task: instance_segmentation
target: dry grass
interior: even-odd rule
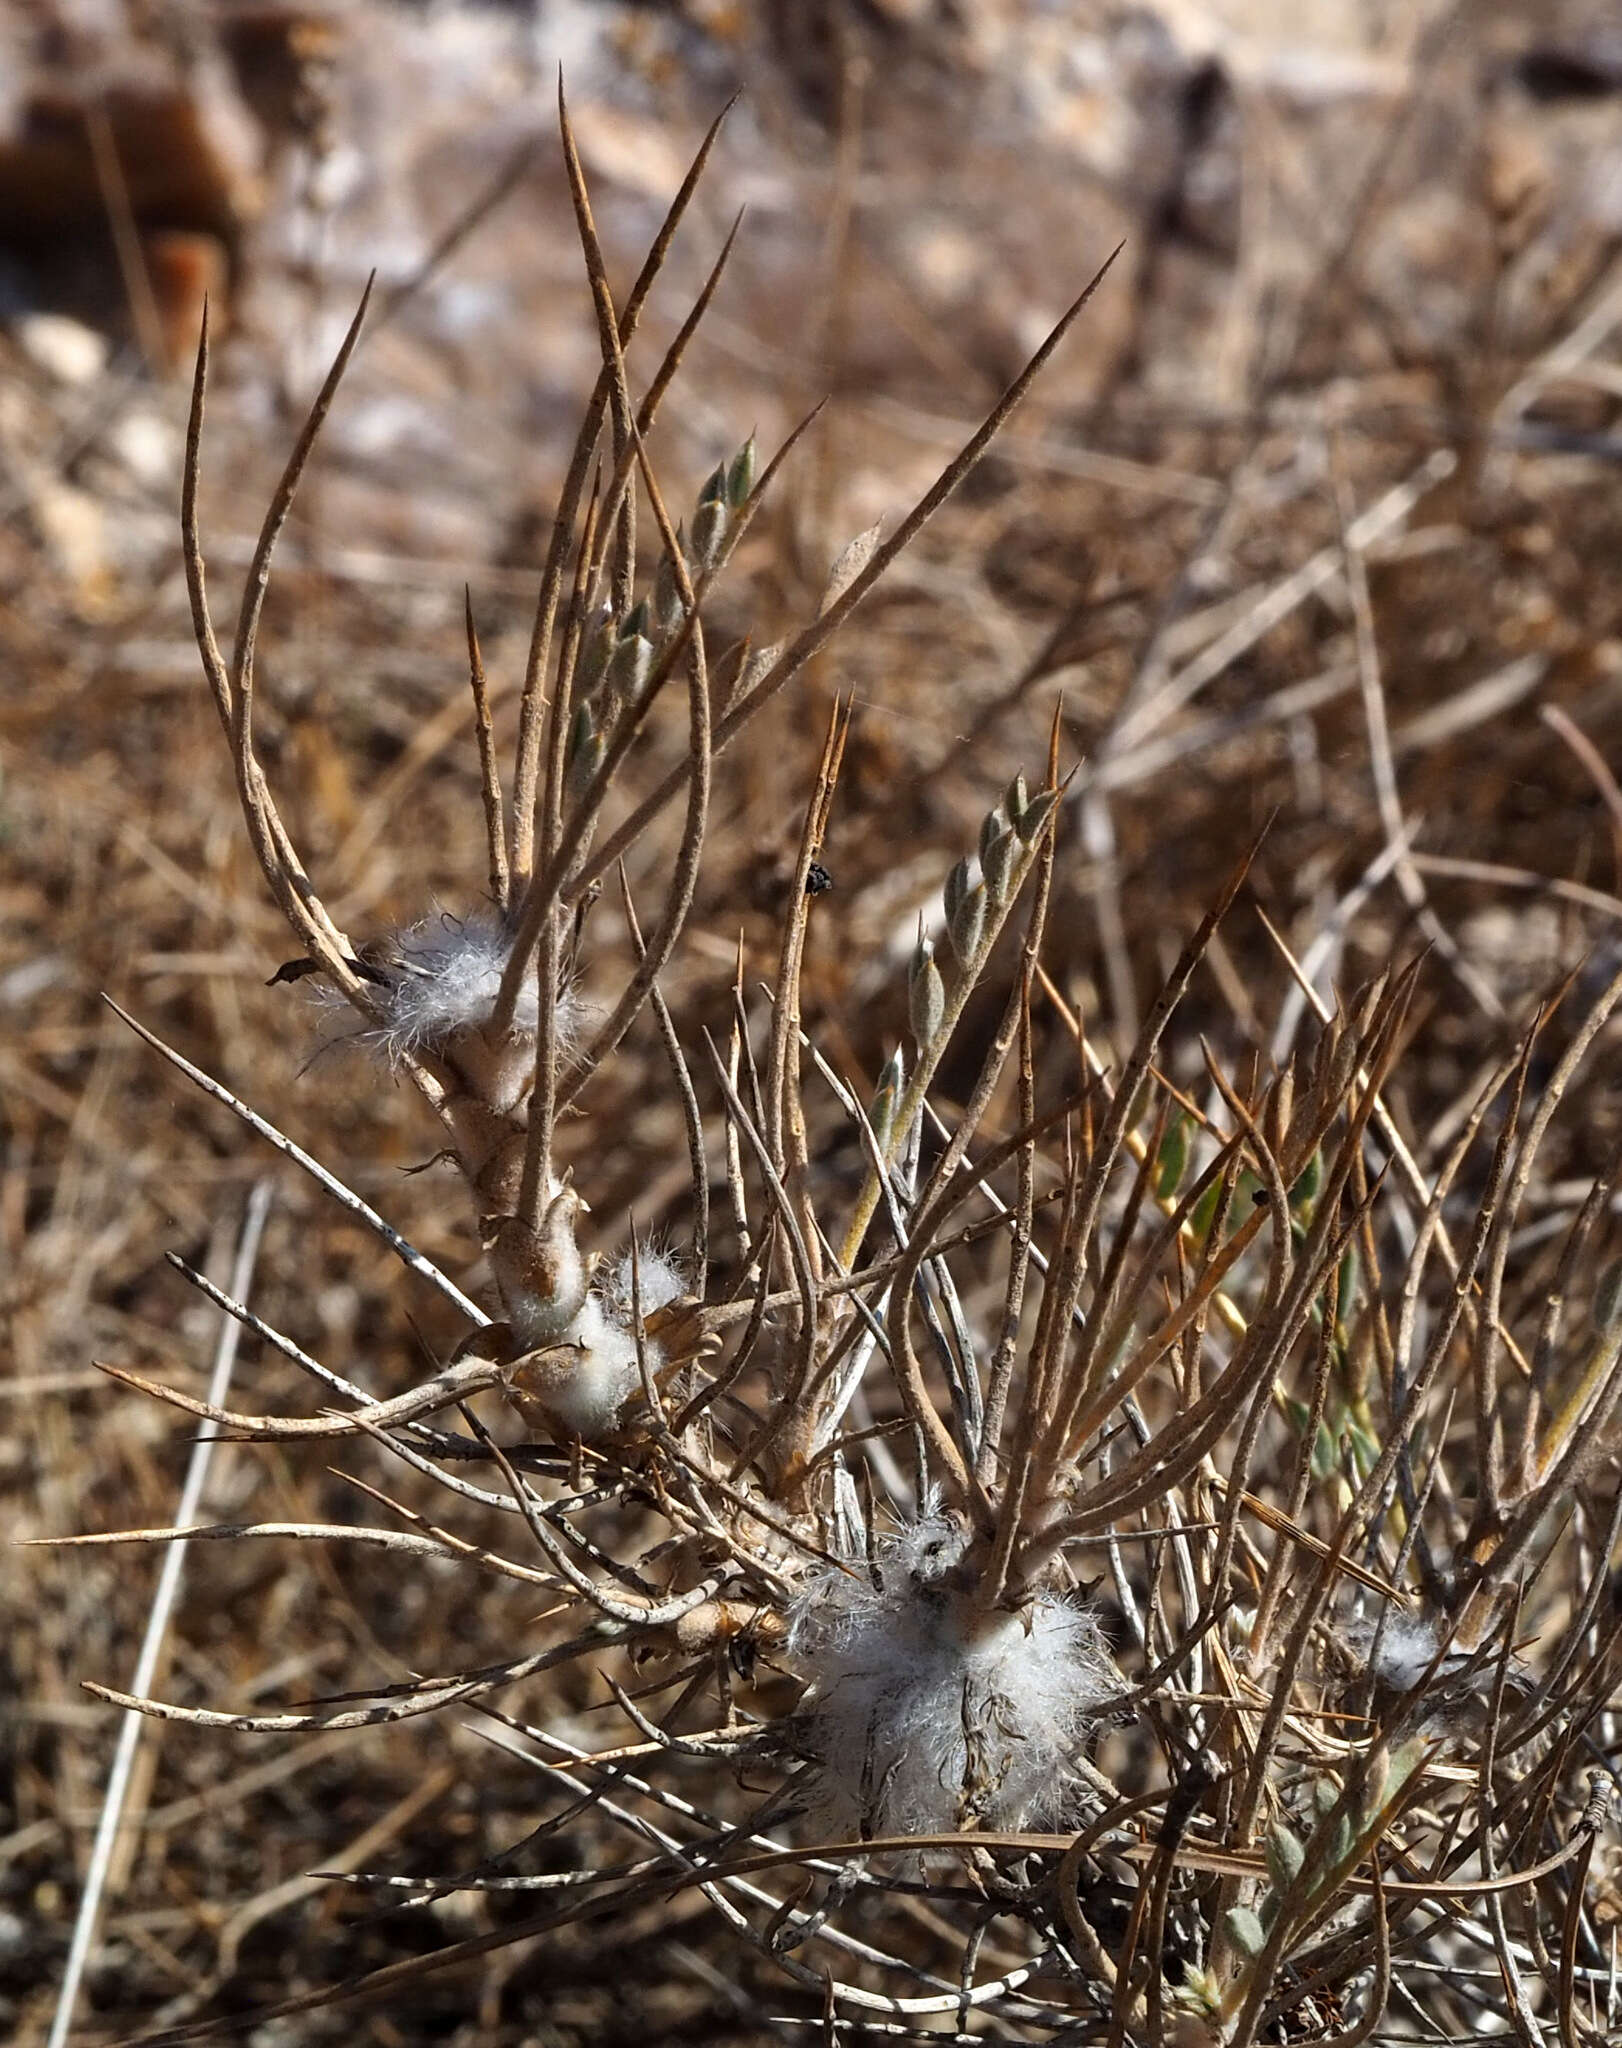
[[[1289,1893],[1274,1949],[1291,1961],[1278,1993],[1223,1933],[1230,2020],[1353,2039],[1379,1973],[1380,1926],[1401,1988],[1374,2039],[1408,2038],[1413,2000],[1454,2037],[1591,2038],[1608,2026],[1612,1851],[1583,1830],[1590,1767],[1610,1767],[1615,1386],[1589,1307],[1615,1248],[1613,1031],[1560,1067],[1614,974],[1619,813],[1614,250],[1572,227],[1563,120],[1499,83],[1514,12],[1409,75],[1380,118],[1390,145],[1344,236],[1291,230],[1302,145],[1263,89],[1232,106],[1274,204],[1245,216],[1236,251],[1205,244],[1175,207],[1133,222],[1124,263],[1016,424],[826,653],[719,760],[705,862],[662,986],[696,1077],[714,1151],[710,1285],[720,1335],[751,1275],[724,1185],[727,1101],[703,1033],[724,1048],[739,946],[759,1053],[780,987],[802,821],[835,690],[856,705],[820,854],[836,884],[811,902],[799,1004],[812,1042],[864,1104],[908,1035],[908,977],[920,914],[1057,714],[1071,769],[1027,1014],[1017,1002],[1029,890],[936,1070],[930,1097],[950,1127],[1012,1015],[1009,1071],[986,1103],[977,1160],[1078,1084],[1073,1018],[1112,1077],[1191,935],[1266,824],[1238,899],[1190,959],[1145,1097],[1097,1084],[1067,1152],[1056,1126],[996,1170],[999,1199],[1033,1203],[1055,1303],[1114,1291],[1142,1344],[1169,1301],[1215,1287],[1220,1232],[1192,1216],[1180,1247],[1152,1243],[1169,1204],[1213,1155],[1173,1172],[1179,1099],[1233,1138],[1227,1200],[1248,1243],[1196,1334],[1144,1366],[1142,1426],[1188,1462],[1144,1493],[1086,1378],[1112,1353],[1068,1351],[1031,1275],[1005,1441],[1078,1488],[1073,1531],[1119,1548],[1081,1551],[1127,1684],[1199,1633],[1197,1684],[1184,1663],[1095,1751],[1125,1796],[1152,1793],[1137,1849],[1066,1832],[934,1872],[934,1901],[807,1891],[831,1924],[953,1984],[966,1938],[994,1907],[975,1979],[1044,1961],[968,2027],[978,2038],[1156,2039],[1177,1973],[1232,1909]],[[380,1399],[418,1387],[466,1326],[450,1304],[187,1084],[98,1000],[111,993],[324,1160],[441,1268],[486,1287],[473,1210],[445,1168],[406,1177],[441,1141],[413,1094],[339,1049],[311,1060],[299,989],[265,978],[293,950],[243,845],[225,752],[190,647],[174,515],[184,392],[118,391],[168,432],[171,459],[146,481],[64,396],[16,359],[3,534],[5,1458],[17,1535],[168,1525],[189,1427],[89,1371],[95,1357],[200,1395],[215,1315],[162,1260],[173,1251],[224,1281],[250,1185],[272,1166],[275,1198],[253,1286],[254,1310]],[[564,455],[548,426],[597,373],[588,301],[549,151],[446,275],[515,278],[507,316],[459,360],[411,302],[362,350],[277,561],[261,634],[257,744],[337,926],[357,941],[484,890],[489,862],[466,694],[461,580],[472,584],[503,761],[511,759],[535,575]],[[987,290],[973,317],[935,301],[906,267],[943,146],[927,111],[962,89],[951,45],[745,50],[764,139],[724,139],[635,358],[645,380],[721,245],[730,182],[782,165],[785,143],[821,132],[819,169],[751,248],[751,225],[650,450],[674,507],[753,424],[764,448],[831,389],[705,616],[711,662],[743,631],[776,641],[814,613],[828,565],[850,534],[913,497],[1028,349]],[[299,1726],[245,1740],[183,1724],[149,1730],[82,2024],[99,2036],[223,2016],[512,1927],[534,1911],[521,1892],[458,1891],[407,1911],[306,1874],[470,1872],[562,1812],[527,1873],[598,1868],[628,1853],[602,1804],[570,1813],[475,1711],[359,1731]],[[822,2014],[816,1978],[894,1990],[895,1970],[783,1939],[770,1906],[747,1902],[762,1945],[725,1931],[698,1888],[663,1883],[539,1941],[486,1949],[354,2010],[309,2012],[275,2039],[763,2040]],[[156,1696],[285,1715],[299,1702],[477,1668],[527,1649],[550,1590],[354,1543],[194,1544]],[[133,1550],[9,1552],[4,1580],[10,1806],[0,1823],[0,1957],[20,2039],[43,2040],[117,1721],[83,1681],[123,1685],[159,1566]],[[230,598],[314,379],[307,332],[324,330],[348,278],[336,262],[318,297],[267,258],[257,291],[301,310],[218,363],[199,527]],[[687,1242],[694,1228],[681,1106],[646,1013],[555,1126],[605,1247],[626,1222]],[[208,1515],[232,1523],[397,1525],[307,1444],[216,1453]],[[1108,252],[1107,200],[1074,262],[960,168],[947,194],[976,275],[1053,314]],[[1434,1698],[1405,1727],[1321,1546],[1413,1591],[1419,1613],[1452,1615],[1473,1679],[1430,1639]],[[489,1701],[586,1749],[650,1739],[573,1663]],[[805,1081],[809,1211],[849,1231],[867,1163],[862,1138],[813,1073]],[[935,1368],[874,1374],[876,1420],[913,1411],[938,1479],[966,1439]],[[951,1253],[963,1309],[991,1368],[1009,1283],[1008,1238],[988,1232]],[[963,1473],[1000,1598],[1036,1525],[1008,1505],[1017,1460]],[[1399,977],[1347,1026],[1359,1044],[1337,1067],[1286,955],[1350,993],[1394,965]],[[586,992],[612,1002],[630,953],[610,874],[586,950]],[[311,1414],[304,1379],[250,1346],[232,1408]],[[444,438],[376,453],[343,436],[393,392]],[[650,932],[681,834],[666,816],[626,855]],[[667,1785],[736,1818],[749,1809],[730,1773],[669,1758]],[[680,683],[628,770],[646,790],[686,738]],[[1452,1160],[1451,1252],[1408,1265],[1429,1194]],[[649,205],[602,206],[609,274],[621,291]],[[1450,1257],[1480,1228],[1480,1284],[1444,1343]],[[378,1448],[340,1460],[425,1511],[432,1496]],[[1267,1821],[1318,1830],[1292,1892],[1288,1852],[1263,1881]],[[1095,1258],[1066,1280],[1057,1225],[1096,1201]],[[456,1534],[526,1556],[507,1516],[456,1503]],[[587,164],[637,132],[588,96],[580,110]],[[1542,150],[1551,183],[1504,197],[1512,143]],[[1214,1385],[1232,1431],[1201,1440],[1183,1427]],[[756,1243],[775,1198],[739,1139]],[[770,1720],[793,1700],[768,1672],[741,1709]],[[1322,1063],[1283,1100],[1273,1075],[1299,1047]],[[698,139],[680,94],[647,137]],[[1523,1690],[1565,1666],[1552,1722]],[[634,1547],[662,1525],[644,1505],[616,1526]],[[877,1439],[907,1491],[911,1435]],[[558,385],[531,406],[539,331]],[[1355,1241],[1356,1288],[1321,1313]],[[1540,1104],[1554,1113],[1535,1155],[1518,1149]],[[1426,217],[1474,224],[1428,251]],[[782,1771],[758,1758],[742,1781],[763,1795]]]

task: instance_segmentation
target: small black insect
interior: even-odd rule
[[[266,983],[267,987],[297,982],[321,971],[319,961],[309,957],[302,957],[282,964]],[[360,959],[346,958],[345,965],[360,979],[385,988],[391,986],[389,977],[379,969]]]
[[[319,971],[319,963],[312,958],[303,957],[281,964],[266,983],[267,987],[297,982]]]
[[[809,896],[818,896],[834,887],[834,879],[829,871],[819,862],[813,862],[808,871],[805,884],[805,893]]]

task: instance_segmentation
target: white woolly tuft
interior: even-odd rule
[[[613,1435],[628,1404],[642,1392],[642,1376],[630,1303],[631,1256],[628,1250],[612,1263],[556,1343],[556,1360],[538,1367],[536,1394],[562,1434],[592,1444]],[[638,1247],[639,1291],[644,1320],[686,1291],[679,1269],[664,1255]],[[644,1333],[642,1350],[650,1376],[666,1363],[666,1354],[656,1339]]]
[[[511,951],[512,934],[495,911],[481,910],[461,919],[442,911],[390,936],[382,965],[391,985],[379,993],[387,1020],[379,1036],[383,1048],[392,1058],[438,1047],[460,1031],[484,1025],[491,1013]],[[537,994],[533,978],[526,977],[515,1011],[514,1029],[533,1036],[537,1019]]]
[[[1076,1800],[1080,1750],[1121,1684],[1094,1615],[1072,1599],[1041,1595],[1019,1612],[978,1612],[963,1572],[967,1536],[946,1516],[930,1515],[880,1545],[876,1587],[863,1560],[820,1576],[802,1593],[791,1618],[790,1652],[812,1685],[803,1713],[802,1745],[818,1765],[811,1807],[812,1824],[828,1835],[945,1832],[965,1826],[1018,1827],[1061,1816]]]
[[[1378,1684],[1393,1692],[1411,1693],[1435,1667],[1431,1685],[1424,1696],[1425,1703],[1446,1717],[1464,1706],[1483,1704],[1497,1683],[1497,1654],[1479,1659],[1468,1646],[1452,1640],[1442,1652],[1445,1628],[1439,1620],[1422,1613],[1387,1610],[1382,1624],[1378,1615],[1357,1614],[1342,1623],[1342,1636],[1353,1657]],[[1521,1657],[1511,1654],[1504,1669],[1505,1683],[1520,1697],[1536,1689],[1532,1675]]]
[[[489,1020],[511,952],[513,934],[499,913],[484,907],[462,918],[443,910],[389,935],[378,948],[372,993],[382,1016],[377,1026],[354,1035],[358,1041],[391,1063],[424,1053],[455,1051],[471,1068],[468,1078],[481,1098],[502,1113],[515,1107],[529,1085],[539,1002],[534,977],[526,975],[516,1004],[511,1038],[496,1048],[477,1037]],[[557,999],[555,1029],[560,1051],[566,1054],[580,1041],[587,1006],[568,990]]]
[[[1407,1692],[1417,1685],[1436,1659],[1441,1638],[1434,1623],[1420,1615],[1391,1611],[1385,1615],[1382,1626],[1374,1616],[1355,1616],[1345,1624],[1346,1639],[1354,1654],[1368,1667],[1379,1682],[1393,1690]],[[1468,1661],[1465,1653],[1451,1650],[1442,1661],[1439,1675],[1446,1676]]]
[[[636,1288],[634,1292],[645,1320],[682,1296],[686,1290],[686,1279],[674,1258],[649,1242],[639,1242],[636,1248]],[[633,1307],[633,1259],[629,1247],[610,1262],[599,1277],[598,1287],[611,1306],[628,1321]]]
[[[628,1402],[642,1387],[634,1334],[626,1325],[614,1319],[599,1296],[588,1296],[559,1352],[556,1367],[545,1375],[536,1392],[563,1434],[590,1443],[612,1435]],[[663,1361],[657,1348],[644,1340],[650,1370]]]

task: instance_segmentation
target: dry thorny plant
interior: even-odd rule
[[[464,1888],[537,1893],[532,1914],[277,2011],[402,1990],[412,1974],[589,1918],[602,1925],[693,1892],[788,1979],[777,2018],[845,2036],[1144,2042],[1511,2038],[1569,2043],[1616,2036],[1616,1952],[1590,1887],[1609,1797],[1608,1712],[1622,1628],[1607,1576],[1622,1507],[1600,1495],[1622,1383],[1622,1270],[1603,1261],[1619,1158],[1560,1238],[1516,1231],[1541,1141],[1622,994],[1618,977],[1573,1026],[1559,989],[1472,1104],[1433,1180],[1421,1170],[1385,1100],[1421,963],[1394,969],[1332,1011],[1312,996],[1314,1039],[1274,1068],[1209,1069],[1202,1102],[1163,1077],[1161,1046],[1244,869],[1220,891],[1123,1061],[1107,1061],[1043,971],[1043,937],[1066,802],[1056,727],[1039,788],[1016,777],[951,875],[909,967],[910,1032],[869,1101],[823,1056],[801,1013],[801,969],[850,711],[836,707],[805,817],[774,987],[736,990],[729,1043],[687,1043],[659,988],[693,902],[717,757],[810,663],[987,447],[1099,283],[1087,287],[940,480],[885,540],[866,534],[835,563],[818,615],[782,646],[710,648],[704,607],[796,437],[758,472],[752,441],[716,469],[676,526],[648,458],[649,435],[728,251],[638,400],[625,354],[715,136],[707,138],[628,297],[615,305],[565,112],[563,144],[603,351],[541,575],[509,798],[504,794],[470,606],[468,644],[490,856],[486,893],[361,944],[333,925],[255,753],[255,642],[277,536],[361,328],[362,305],[264,520],[228,664],[212,626],[196,513],[208,337],[194,383],[182,522],[195,627],[254,851],[324,1002],[320,1034],[352,1036],[420,1091],[479,1215],[493,1317],[317,1162],[137,1024],[147,1042],[313,1176],[467,1318],[457,1353],[406,1395],[376,1401],[196,1274],[210,1298],[325,1392],[317,1415],[264,1417],[105,1369],[237,1442],[366,1439],[443,1496],[443,1519],[369,1488],[381,1523],[127,1531],[88,1542],[301,1538],[382,1545],[410,1572],[440,1563],[533,1588],[543,1612],[490,1663],[280,1714],[245,1714],[92,1690],[140,1713],[243,1733],[359,1729],[439,1712],[466,1717],[533,1770],[543,1814],[512,1852],[472,1871],[351,1877],[419,1905]],[[656,1028],[691,1150],[691,1239],[673,1249],[622,1226],[616,1255],[582,1250],[592,1148],[559,1170],[560,1118],[591,1118],[589,1082],[635,1027]],[[612,1695],[626,1738],[590,1751],[535,1715],[541,1676],[578,1662]],[[585,1003],[578,966],[615,876],[634,967],[611,1007]],[[663,901],[639,918],[621,856],[673,804],[685,814]],[[982,982],[1002,1001],[961,1103],[935,1085]],[[664,691],[685,683],[686,749],[656,778]],[[824,1168],[817,1133],[845,1129],[861,1144],[860,1186]],[[638,523],[652,513],[658,566],[640,597]],[[512,1540],[469,1540],[454,1523],[475,1510]]]

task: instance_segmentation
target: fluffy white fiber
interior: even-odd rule
[[[440,1046],[458,1031],[487,1022],[511,951],[511,934],[497,913],[485,909],[460,918],[442,911],[390,936],[382,965],[390,980],[389,989],[380,992],[388,1016],[383,1032],[386,1050],[393,1054],[407,1054]],[[533,978],[526,977],[514,1015],[515,1029],[530,1034],[535,1031],[537,1000]]]
[[[645,1319],[677,1300],[685,1290],[685,1281],[677,1264],[664,1252],[650,1243],[639,1243],[636,1249],[636,1287],[633,1291],[633,1259],[629,1247],[608,1263],[598,1274],[597,1289],[616,1313],[628,1322],[633,1306],[633,1292]]]
[[[945,1516],[929,1515],[880,1545],[876,1586],[863,1559],[818,1577],[802,1594],[791,1618],[790,1653],[812,1685],[803,1710],[801,1745],[817,1765],[809,1818],[826,1835],[946,1832],[969,1826],[1020,1827],[1059,1817],[1076,1799],[1079,1753],[1121,1683],[1093,1614],[1072,1599],[1041,1595],[1022,1612],[978,1612],[965,1573],[966,1536]]]
[[[1398,1694],[1413,1691],[1430,1672],[1434,1674],[1424,1702],[1434,1713],[1427,1726],[1437,1726],[1483,1707],[1497,1683],[1498,1661],[1496,1654],[1476,1658],[1467,1646],[1453,1640],[1438,1658],[1446,1631],[1440,1621],[1422,1613],[1387,1611],[1382,1622],[1376,1614],[1355,1614],[1342,1624],[1343,1639],[1353,1658],[1380,1686]],[[1532,1676],[1521,1657],[1510,1655],[1503,1676],[1511,1693],[1520,1697],[1536,1689]]]
[[[562,1433],[588,1443],[602,1441],[614,1432],[629,1401],[643,1390],[632,1311],[631,1256],[629,1249],[599,1271],[595,1284],[555,1347],[555,1356],[540,1363],[534,1377],[535,1394]],[[684,1293],[682,1274],[668,1257],[649,1246],[637,1247],[637,1291],[644,1321]],[[667,1362],[658,1340],[644,1333],[642,1350],[651,1375]]]
[[[1354,1655],[1368,1667],[1379,1684],[1403,1693],[1417,1685],[1436,1659],[1441,1637],[1434,1623],[1422,1616],[1395,1611],[1385,1614],[1382,1625],[1377,1615],[1359,1615],[1348,1620],[1343,1631]],[[1441,1663],[1439,1675],[1447,1677],[1468,1661],[1465,1653],[1451,1649]]]
[[[487,907],[460,918],[442,910],[391,934],[381,947],[377,966],[386,981],[375,985],[374,993],[383,1015],[378,1027],[361,1035],[382,1056],[392,1061],[426,1052],[449,1051],[488,1023],[510,955],[513,935],[503,917]],[[533,975],[524,977],[512,1021],[525,1083],[532,1045],[537,1024],[537,991]],[[556,1028],[560,1049],[567,1051],[578,1039],[583,1007],[572,994],[564,993],[557,1005]]]
[[[541,1365],[534,1379],[534,1392],[561,1433],[588,1443],[600,1441],[612,1434],[628,1401],[642,1386],[633,1330],[610,1315],[599,1295],[588,1296],[566,1336]],[[643,1341],[650,1372],[663,1362],[659,1348],[649,1339]]]

